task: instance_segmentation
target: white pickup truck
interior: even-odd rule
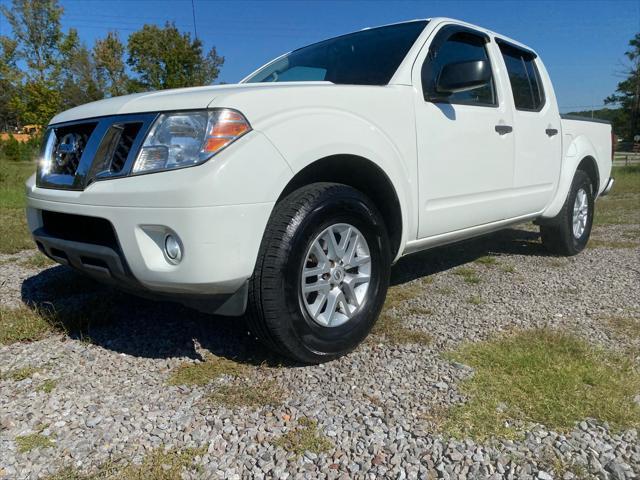
[[[49,124],[37,173],[27,182],[28,224],[39,249],[54,260],[133,292],[176,300],[214,314],[246,315],[253,334],[281,353],[304,363],[330,360],[353,349],[370,331],[385,300],[391,264],[406,254],[490,232],[519,222],[534,221],[540,225],[543,243],[555,254],[572,255],[582,251],[589,238],[596,198],[607,193],[613,184],[611,126],[600,122],[561,118],[551,82],[539,55],[526,46],[488,30],[452,19],[432,18],[367,29],[304,47],[275,59],[237,84],[151,92],[101,100],[60,113]]]

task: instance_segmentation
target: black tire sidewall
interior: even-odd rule
[[[567,204],[565,222],[565,232],[570,248],[574,253],[578,253],[585,248],[589,240],[593,223],[594,209],[594,205],[593,186],[587,174],[579,170],[576,174],[573,181],[570,195]],[[581,188],[586,192],[588,204],[587,222],[585,226],[585,229],[580,237],[576,238],[573,233],[573,209],[577,195]]]
[[[287,322],[288,333],[304,351],[296,355],[314,361],[336,357],[350,351],[362,341],[370,331],[381,309],[386,293],[388,283],[390,260],[389,248],[386,230],[379,214],[373,205],[366,197],[350,187],[343,186],[331,192],[331,196],[322,196],[311,204],[300,210],[292,220],[288,240],[290,248],[286,263],[282,267],[284,290],[282,297],[283,303],[283,321]],[[302,300],[301,287],[302,266],[311,243],[326,228],[337,223],[347,223],[357,228],[364,236],[369,247],[372,264],[370,284],[363,304],[359,312],[342,325],[335,327],[324,327],[316,323],[307,312]]]

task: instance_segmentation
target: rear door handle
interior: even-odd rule
[[[550,137],[554,136],[559,133],[557,129],[550,128],[547,128],[545,131],[546,134]]]
[[[504,135],[513,131],[513,127],[512,126],[504,125],[496,125],[495,127],[495,131],[501,135]]]

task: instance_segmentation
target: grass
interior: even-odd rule
[[[636,242],[628,241],[621,241],[603,240],[592,238],[588,241],[587,247],[592,248],[597,248],[620,249],[632,249],[640,247],[640,243]]]
[[[593,418],[617,428],[640,426],[640,406],[633,403],[633,398],[640,389],[640,375],[628,358],[593,348],[570,334],[545,329],[521,332],[489,341],[464,346],[448,355],[450,359],[470,365],[475,371],[474,376],[461,384],[461,390],[469,399],[467,403],[452,408],[443,426],[446,432],[457,438],[471,437],[481,441],[491,437],[517,438],[527,423],[536,422],[556,430],[567,431],[583,418]]]
[[[598,200],[595,210],[594,224],[599,225],[622,224],[640,224],[640,192],[640,165],[634,165],[623,167],[615,167],[612,172],[612,176],[615,178],[615,184],[609,195]]]
[[[55,388],[57,385],[57,380],[51,379],[46,379],[37,389],[37,391],[43,392],[47,394],[51,393]]]
[[[634,339],[640,339],[640,318],[625,317],[618,316],[605,319],[618,333],[622,334]]]
[[[35,170],[35,164],[30,162],[15,162],[0,158],[0,239],[0,253],[10,254],[35,247],[27,227],[24,209],[26,205],[24,183]]]
[[[20,264],[24,266],[38,269],[42,269],[50,266],[57,265],[57,263],[50,259],[46,256],[39,252],[21,261]]]
[[[40,370],[34,367],[29,366],[26,367],[0,374],[0,380],[7,380],[7,379],[15,381],[21,381],[30,378],[34,374]]]
[[[485,266],[493,266],[497,264],[498,264],[498,262],[496,258],[492,256],[484,256],[476,259],[474,262]]]
[[[515,267],[511,264],[501,265],[501,270],[505,273],[515,273],[516,271]]]
[[[197,457],[206,454],[206,448],[191,448],[179,450],[177,449],[167,450],[159,448],[147,455],[141,464],[130,464],[123,466],[119,466],[112,462],[102,465],[96,472],[84,474],[72,467],[68,467],[46,478],[46,480],[176,480],[181,479],[184,471],[192,469],[201,474],[201,466],[196,464]]]
[[[317,454],[329,452],[333,446],[329,439],[318,430],[317,421],[302,416],[298,421],[298,427],[288,431],[288,432],[275,440],[274,444],[289,452],[292,452],[299,456],[308,451]]]
[[[32,309],[24,306],[15,309],[4,307],[0,307],[0,344],[6,345],[18,342],[27,342],[39,340],[48,335],[52,330],[52,326],[46,313],[37,309]]]
[[[168,381],[169,385],[205,385],[218,378],[224,375],[235,377],[239,377],[247,374],[249,370],[247,366],[226,358],[209,355],[204,361],[197,363],[186,362],[174,368]]]
[[[408,301],[418,297],[424,290],[423,282],[414,282],[409,284],[400,285],[389,288],[386,300],[381,313],[372,331],[373,335],[378,337],[382,336],[388,341],[393,344],[404,344],[413,343],[425,345],[432,343],[432,337],[428,334],[424,332],[406,327],[397,313],[393,313],[393,310],[402,306]],[[412,313],[415,313],[417,307],[408,306]],[[420,307],[420,311],[424,314],[427,310]]]
[[[0,345],[6,345],[19,342],[31,342],[40,340],[55,332],[72,333],[83,336],[94,326],[111,321],[116,313],[115,305],[118,299],[113,296],[97,296],[85,299],[79,304],[70,304],[57,310],[51,305],[44,307],[35,307],[22,306],[18,308],[0,307]]]
[[[467,302],[473,305],[480,305],[484,303],[484,300],[478,295],[473,295],[467,299]]]
[[[453,271],[453,275],[454,274],[461,277],[466,283],[473,284],[477,284],[481,282],[481,280],[474,269],[467,267],[460,267]]]
[[[282,403],[283,399],[283,393],[276,381],[268,380],[256,384],[242,383],[238,383],[218,386],[214,392],[209,398],[215,405],[223,405],[229,407],[259,407],[267,405],[276,406]]]
[[[35,433],[31,434],[19,436],[14,439],[18,448],[18,452],[22,453],[26,453],[39,448],[47,448],[52,447],[56,444],[52,439],[40,433]]]

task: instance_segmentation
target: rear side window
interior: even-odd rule
[[[515,47],[498,40],[499,46],[506,66],[514,98],[515,107],[519,110],[532,111],[539,111],[544,104],[545,100],[542,84],[539,72],[535,63],[535,54]]]

